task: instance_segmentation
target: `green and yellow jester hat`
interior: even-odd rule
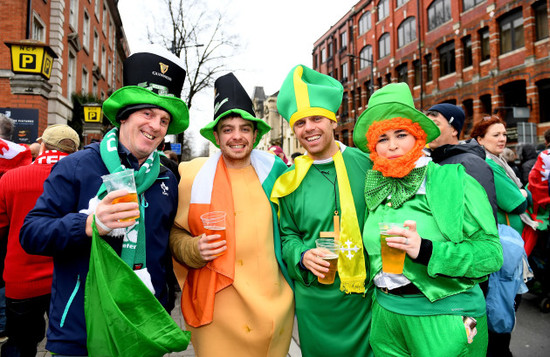
[[[218,78],[214,84],[215,93],[214,104],[214,120],[204,127],[200,129],[200,134],[219,148],[214,135],[214,130],[221,119],[231,114],[236,114],[246,120],[252,121],[258,132],[253,148],[257,146],[263,135],[270,131],[271,127],[263,120],[256,117],[253,107],[253,103],[243,87],[232,72]]]
[[[295,122],[303,118],[311,116],[322,116],[327,118],[336,122],[336,113],[342,102],[343,92],[343,86],[339,81],[327,75],[318,72],[303,65],[297,65],[289,73],[283,83],[279,92],[277,102],[277,109],[284,119],[288,121],[291,128],[293,128]]]

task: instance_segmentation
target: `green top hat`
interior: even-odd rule
[[[179,58],[164,49],[156,47],[143,52],[134,53],[125,60],[123,66],[123,87],[114,92],[103,104],[103,112],[114,126],[120,127],[120,120],[125,119],[134,111],[147,108],[159,108],[168,112],[172,117],[166,134],[177,134],[183,132],[189,126],[189,112],[187,106],[180,98],[186,73]]]
[[[252,101],[238,80],[233,73],[229,73],[216,80],[214,85],[215,89],[214,108],[214,120],[200,130],[200,134],[215,145],[216,147],[220,147],[216,142],[214,135],[214,129],[221,119],[232,113],[237,114],[246,120],[254,122],[258,131],[257,137],[253,147],[257,146],[263,135],[270,131],[271,127],[263,120],[255,117]]]
[[[303,65],[297,65],[289,73],[283,83],[279,92],[277,102],[277,108],[279,113],[289,122],[291,129],[297,120],[311,116],[323,116],[336,122],[336,113],[342,102],[343,90],[342,84],[337,80],[327,75],[318,72]]]
[[[426,143],[430,142],[437,138],[440,134],[440,130],[433,121],[420,111],[415,108],[413,98],[408,85],[405,83],[391,83],[374,92],[369,100],[367,109],[360,115],[354,127],[353,138],[355,146],[367,153],[369,152],[368,143],[366,136],[368,130],[373,122],[387,120],[400,117],[409,119],[419,124],[427,135]]]

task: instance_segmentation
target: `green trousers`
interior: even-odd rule
[[[477,333],[470,345],[467,340],[466,329],[464,325],[462,316],[452,315],[417,316],[402,315],[386,310],[375,301],[373,307],[370,340],[371,346],[376,357],[387,356],[443,357],[468,356],[474,356],[485,357],[488,343],[487,319],[485,315],[477,318]]]

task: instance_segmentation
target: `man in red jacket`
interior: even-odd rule
[[[44,314],[49,308],[53,269],[52,257],[48,257],[28,254],[22,249],[19,239],[19,232],[26,215],[34,206],[36,201],[43,191],[43,184],[50,172],[54,164],[64,157],[78,150],[80,143],[79,136],[73,129],[66,125],[57,124],[48,127],[40,138],[41,144],[39,155],[32,164],[13,169],[4,174],[0,180],[0,238],[8,238],[8,246],[3,275],[6,287],[6,300],[7,330],[8,342],[2,346],[2,355],[12,356],[35,356],[37,352],[37,346],[45,335],[45,325]]]

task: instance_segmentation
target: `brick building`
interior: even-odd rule
[[[0,5],[0,83],[0,112],[7,113],[16,121],[16,137],[11,138],[19,142],[33,142],[48,125],[58,123],[70,123],[73,119],[73,103],[71,98],[73,93],[90,94],[102,101],[122,85],[122,63],[129,53],[127,42],[124,34],[116,0],[1,0]],[[49,80],[39,74],[14,73],[12,66],[9,43],[18,42],[24,40],[35,40],[39,44],[47,45],[55,54]],[[88,144],[92,138],[101,138],[101,123],[85,123],[83,127],[83,145]]]
[[[465,132],[467,137],[474,121],[481,120],[485,114],[497,114],[507,121],[510,142],[528,141],[531,130],[531,141],[542,141],[542,133],[550,127],[550,47],[548,14],[549,6],[547,0],[365,0],[361,0],[320,38],[315,42],[313,50],[313,68],[340,80],[345,89],[343,102],[338,114],[340,124],[336,132],[337,138],[346,144],[353,145],[352,139],[353,127],[357,118],[365,109],[371,92],[390,82],[406,82],[410,86],[417,108],[425,110],[434,104],[446,102],[462,106],[466,114]]]

